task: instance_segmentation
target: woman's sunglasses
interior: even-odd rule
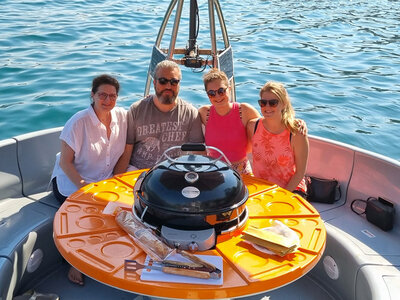
[[[264,107],[268,105],[271,107],[276,107],[278,105],[279,101],[280,100],[275,99],[269,100],[262,99],[258,100],[258,102],[260,106],[260,107]]]
[[[107,99],[108,97],[110,100],[111,101],[115,101],[117,99],[118,95],[116,94],[108,94],[104,92],[102,92],[98,93],[98,95],[99,99],[103,101]]]
[[[157,79],[158,81],[161,85],[165,85],[169,82],[172,86],[177,86],[179,84],[180,80],[174,78],[170,79],[169,79],[162,77]]]
[[[222,87],[217,90],[209,90],[207,91],[207,95],[210,97],[215,97],[217,94],[221,96],[225,95],[226,91],[227,88],[224,88]]]

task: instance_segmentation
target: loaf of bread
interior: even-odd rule
[[[134,217],[132,213],[123,210],[116,214],[116,221],[121,227],[125,231],[129,234],[136,244],[142,248],[151,258],[158,261],[163,260],[169,255],[176,251],[163,242],[159,236],[155,234],[153,230],[147,227]]]

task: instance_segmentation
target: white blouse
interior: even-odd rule
[[[65,125],[61,133],[60,138],[70,146],[75,153],[74,164],[81,177],[87,182],[97,182],[112,177],[113,173],[113,168],[124,151],[126,143],[127,125],[127,112],[124,108],[116,107],[111,111],[111,122],[110,126],[111,130],[110,138],[108,140],[106,126],[100,122],[91,105],[90,107],[77,113],[70,118]],[[68,196],[78,189],[63,171],[59,164],[59,154],[53,171],[52,178],[56,177],[59,191],[63,196]]]

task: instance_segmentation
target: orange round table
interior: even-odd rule
[[[273,220],[279,220],[288,226],[299,235],[301,245],[297,251],[282,257],[266,254],[257,250],[242,240],[240,233],[234,232],[228,238],[218,239],[216,248],[197,254],[218,255],[223,258],[223,284],[219,286],[181,283],[156,282],[140,280],[140,274],[124,271],[124,259],[134,259],[144,263],[146,255],[118,225],[112,215],[106,215],[101,212],[108,203],[118,201],[119,206],[130,210],[134,202],[133,187],[142,170],[122,174],[101,182],[90,184],[71,195],[56,213],[54,221],[54,238],[56,246],[65,259],[73,266],[89,277],[114,287],[140,294],[158,297],[188,299],[208,299],[233,298],[260,293],[280,287],[294,281],[307,273],[317,264],[325,248],[326,232],[323,222],[315,208],[302,198],[266,181],[249,176],[242,177],[249,190],[249,198],[247,202],[249,213],[248,225],[253,225],[259,228],[271,226]]]

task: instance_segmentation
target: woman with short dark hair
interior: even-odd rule
[[[67,197],[79,189],[90,183],[95,182],[109,178],[113,176],[113,169],[116,163],[123,152],[126,143],[127,121],[126,109],[115,106],[120,87],[119,82],[114,78],[105,74],[94,78],[92,84],[91,97],[92,101],[88,108],[78,112],[71,117],[65,125],[60,135],[61,143],[61,154],[57,158],[52,177],[53,191],[56,198],[63,203]],[[68,277],[72,282],[82,285],[83,281],[82,274],[71,266]]]

